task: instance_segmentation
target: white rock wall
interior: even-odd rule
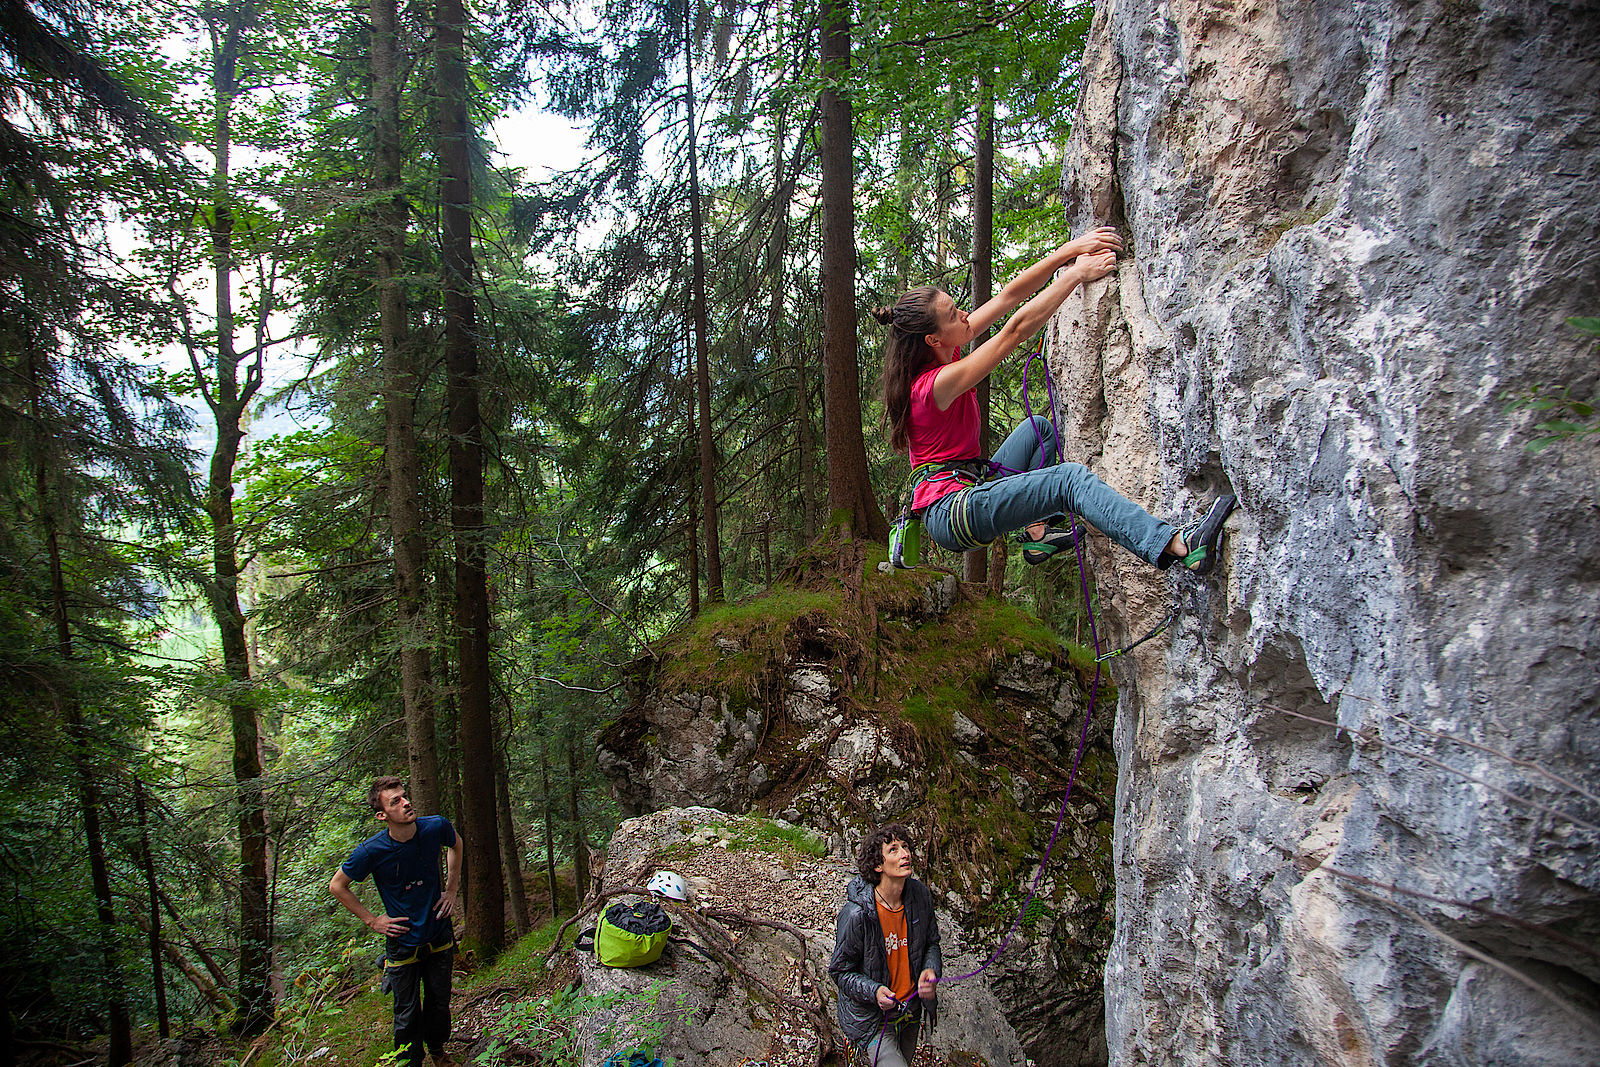
[[[1600,803],[1600,689],[1600,441],[1593,437],[1529,454],[1530,417],[1506,411],[1505,391],[1561,382],[1587,398],[1600,384],[1600,359],[1563,318],[1600,312],[1600,3],[1101,0],[1091,35],[1065,189],[1073,232],[1110,220],[1131,236],[1134,255],[1061,311],[1051,362],[1068,401],[1067,451],[1158,515],[1189,516],[1220,490],[1241,496],[1225,567],[1205,584],[1172,584],[1115,547],[1096,550],[1107,623],[1122,640],[1146,631],[1178,595],[1188,609],[1176,629],[1120,662],[1117,932],[1106,977],[1110,1059],[1116,1064],[1600,1064]]]

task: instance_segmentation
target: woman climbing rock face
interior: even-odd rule
[[[1054,524],[1074,513],[1148,563],[1163,569],[1179,560],[1200,575],[1214,567],[1224,522],[1236,502],[1231,494],[1220,495],[1200,521],[1182,532],[1117,493],[1081,464],[1059,462],[1059,447],[1051,421],[1037,415],[1017,426],[987,463],[979,452],[980,430],[976,386],[1043,326],[1072,291],[1113,271],[1123,241],[1111,227],[1102,227],[1066,243],[1019,274],[992,299],[970,312],[961,310],[949,294],[930,286],[909,291],[892,306],[874,310],[874,318],[889,328],[884,362],[883,399],[894,448],[907,448],[913,469],[913,508],[932,540],[950,551],[971,551],[1010,531],[1021,531],[1025,562],[1039,564],[1072,545],[1072,532]],[[1017,309],[992,338],[963,356],[965,346],[1013,309]]]

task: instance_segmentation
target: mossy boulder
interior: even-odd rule
[[[1018,914],[1060,814],[1059,838],[1038,889],[1032,921],[1019,928],[995,970],[995,987],[1037,1064],[1052,1067],[1104,1057],[1100,980],[1111,923],[1110,822],[1117,775],[1108,730],[1116,694],[1102,678],[1094,717],[1085,724],[1094,657],[1063,642],[1037,618],[1004,601],[967,592],[948,575],[931,570],[879,573],[870,548],[854,571],[826,571],[739,604],[714,608],[663,641],[631,671],[629,708],[601,737],[600,759],[623,806],[636,813],[693,805],[773,816],[814,831],[841,857],[868,828],[891,820],[908,822],[918,837],[919,860],[943,906],[979,940],[997,943]],[[1084,741],[1070,802],[1061,802]]]

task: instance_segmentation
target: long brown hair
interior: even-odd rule
[[[934,308],[935,299],[943,291],[931,286],[923,286],[904,293],[893,306],[874,308],[872,314],[879,323],[889,327],[885,345],[882,385],[882,398],[892,446],[897,452],[909,448],[909,408],[911,387],[917,376],[936,360],[933,351],[926,343],[925,336],[938,331]]]

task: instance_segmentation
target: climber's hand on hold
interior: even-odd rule
[[[1110,250],[1080,257],[1074,263],[1072,269],[1078,272],[1080,283],[1088,283],[1104,277],[1113,271],[1116,265],[1116,254]]]
[[[876,998],[879,1008],[884,1011],[890,1011],[896,1007],[897,1002],[891,990],[884,986],[880,985],[876,992]]]
[[[1123,247],[1122,239],[1113,227],[1105,226],[1096,229],[1063,245],[1058,249],[1058,253],[1069,259],[1105,251],[1120,252]]]

